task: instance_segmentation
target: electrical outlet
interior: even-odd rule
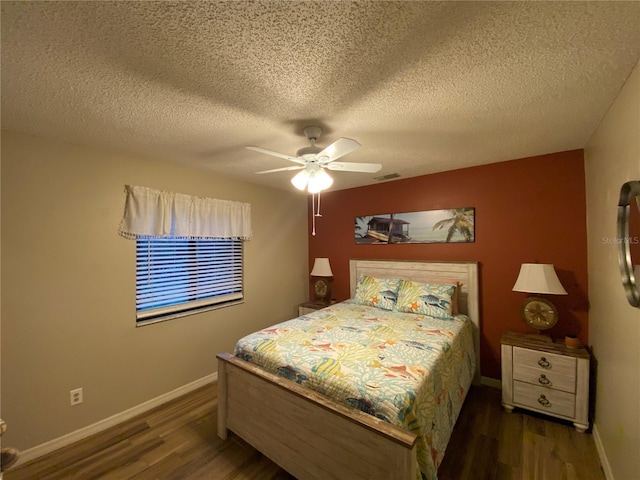
[[[82,388],[78,388],[70,391],[70,406],[74,406],[83,403],[83,390]]]

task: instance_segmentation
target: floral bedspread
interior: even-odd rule
[[[443,458],[447,444],[475,371],[475,358],[472,324],[466,316],[458,316],[445,320],[421,315],[384,310],[347,301],[270,327],[242,338],[236,345],[235,355],[260,366],[270,372],[284,377],[416,434],[419,478],[433,480],[437,478],[437,469]]]

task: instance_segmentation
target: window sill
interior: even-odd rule
[[[239,300],[234,300],[229,302],[218,304],[210,305],[203,307],[173,313],[150,318],[138,321],[136,321],[136,327],[142,327],[188,316],[228,307],[238,305],[244,303],[244,298]]]

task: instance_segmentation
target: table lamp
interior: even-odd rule
[[[315,258],[314,265],[310,275],[314,280],[314,287],[315,303],[328,304],[330,299],[331,291],[330,281],[333,276],[328,258]]]
[[[555,271],[553,264],[526,263],[521,265],[520,273],[512,290],[514,291],[538,294],[566,295],[567,293],[560,282]],[[525,324],[537,330],[537,337],[542,340],[552,341],[547,335],[540,335],[540,331],[552,328],[558,321],[558,312],[553,303],[545,298],[535,295],[526,298],[521,307],[521,316]]]

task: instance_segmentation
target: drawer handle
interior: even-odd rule
[[[551,367],[550,361],[549,363],[546,358],[547,357],[541,357],[539,361],[538,360],[538,365],[542,367],[547,369]]]
[[[551,383],[551,381],[544,375],[546,374],[541,374],[538,380],[539,383],[543,385],[550,385]]]
[[[546,395],[540,395],[540,397],[538,399],[538,403],[547,408],[551,406],[551,402],[544,396]]]

